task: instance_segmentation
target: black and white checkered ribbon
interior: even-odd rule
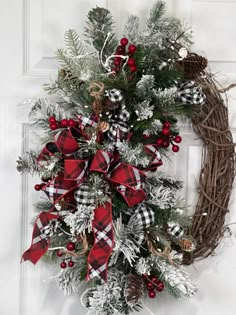
[[[116,143],[121,141],[127,138],[129,132],[129,128],[128,123],[130,117],[130,113],[125,109],[123,109],[121,113],[117,115],[113,115],[109,120],[110,126],[111,126],[107,134],[108,138],[112,141],[116,142]]]
[[[185,104],[202,105],[206,102],[206,96],[203,92],[201,87],[197,85],[194,81],[186,81],[182,83],[179,85],[178,96],[182,102],[183,103]]]
[[[155,219],[154,212],[151,208],[145,205],[139,205],[135,212],[131,217],[129,222],[128,225],[133,225],[133,224],[141,226],[142,232],[137,235],[136,234],[137,241],[140,245],[144,240],[145,236],[145,230],[154,224]]]
[[[122,102],[123,98],[121,91],[116,89],[112,89],[110,90],[106,90],[105,92],[105,96],[107,96],[108,97],[110,101],[115,103],[118,102]]]
[[[178,239],[182,237],[184,233],[184,230],[182,226],[181,226],[177,223],[173,222],[169,222],[168,224],[168,228],[167,230],[170,235],[174,238]]]
[[[92,190],[91,186],[90,186],[86,184],[83,184],[75,191],[74,196],[77,204],[85,205],[86,206],[95,205],[96,203],[96,193]]]

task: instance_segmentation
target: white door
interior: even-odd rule
[[[155,1],[131,0],[14,0],[8,1],[0,0],[0,149],[0,179],[1,224],[0,287],[0,315],[84,315],[87,311],[81,306],[79,294],[74,297],[64,297],[49,277],[56,272],[52,269],[47,271],[39,264],[34,266],[29,263],[20,264],[21,253],[30,244],[31,230],[30,222],[33,214],[31,205],[36,196],[32,189],[35,180],[25,176],[21,177],[15,170],[17,156],[28,149],[29,141],[34,141],[35,134],[29,133],[27,125],[27,115],[30,105],[26,101],[34,97],[45,96],[40,86],[55,72],[56,66],[53,56],[55,49],[63,45],[63,33],[69,28],[83,29],[85,14],[96,5],[106,7],[111,10],[117,23],[116,31],[120,35],[127,16],[131,13],[138,15],[144,20],[149,9]],[[219,78],[225,85],[236,81],[236,23],[235,19],[236,0],[168,0],[168,14],[181,17],[194,28],[195,50],[204,54],[209,58],[212,71],[222,73]],[[195,298],[177,301],[166,295],[161,300],[147,301],[147,309],[143,310],[140,315],[152,314],[157,315],[219,315],[223,314],[234,315],[236,306],[235,294],[236,288],[236,270],[235,266],[236,252],[235,236],[223,241],[217,251],[217,256],[212,257],[189,268],[199,287],[199,293]],[[196,184],[200,163],[201,150],[200,143],[193,134],[190,128],[185,126],[182,131],[186,140],[181,152],[173,163],[173,173],[181,176],[185,182],[184,193],[191,205],[196,201]],[[236,136],[236,116],[235,103],[236,91],[230,91],[230,123],[233,132]],[[228,222],[236,222],[236,213],[232,202]],[[232,230],[236,232],[236,227],[232,226]]]

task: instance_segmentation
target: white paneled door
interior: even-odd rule
[[[46,270],[41,264],[34,266],[29,263],[20,264],[21,253],[30,245],[31,229],[30,222],[33,214],[31,205],[36,198],[31,186],[37,181],[26,176],[21,177],[15,170],[15,161],[22,152],[27,151],[30,142],[34,142],[35,134],[29,131],[27,123],[27,113],[30,106],[28,101],[34,97],[45,96],[41,88],[42,83],[48,80],[56,71],[56,63],[53,57],[55,48],[63,45],[63,33],[69,28],[83,29],[85,17],[89,9],[96,5],[106,7],[112,11],[116,24],[117,35],[122,36],[122,28],[128,15],[132,13],[138,15],[143,22],[154,0],[31,0],[0,0],[0,171],[0,188],[1,221],[0,236],[1,244],[0,267],[0,315],[82,315],[87,313],[81,304],[79,294],[73,297],[65,297],[56,287],[51,275],[56,275],[57,269]],[[146,308],[139,315],[171,315],[235,315],[236,303],[235,295],[236,289],[236,245],[235,238],[236,228],[232,225],[233,237],[224,239],[215,256],[205,261],[199,262],[189,269],[199,288],[199,294],[191,300],[173,300],[169,295],[154,301],[147,301]],[[236,27],[236,0],[167,0],[168,9],[166,14],[180,17],[193,28],[195,42],[194,50],[209,57],[211,70],[218,75],[218,79],[225,85],[236,81],[236,43],[235,39]],[[193,133],[190,127],[186,126],[181,128],[184,141],[181,151],[168,167],[171,172],[183,178],[185,185],[183,194],[193,206],[196,199],[197,176],[199,171],[201,152],[201,143]],[[233,133],[236,134],[236,116],[235,103],[236,91],[229,93],[230,108],[230,122]],[[232,197],[231,211],[227,222],[236,222],[236,213]]]

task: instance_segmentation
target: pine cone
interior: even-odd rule
[[[185,238],[184,238],[179,241],[179,245],[180,245],[183,251],[190,252],[194,251],[196,249],[195,242],[193,240]]]
[[[190,80],[194,79],[200,75],[204,70],[207,66],[208,62],[207,59],[194,53],[191,53],[185,58],[181,60],[177,61],[177,65],[179,66],[181,71],[183,72],[184,76],[185,79],[189,79]]]
[[[140,300],[142,296],[144,289],[144,281],[142,277],[135,274],[128,274],[126,278],[126,282],[125,295],[126,301],[128,305],[133,306],[137,304]]]

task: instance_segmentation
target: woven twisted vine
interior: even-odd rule
[[[193,218],[193,222],[191,232],[192,236],[196,239],[197,246],[196,250],[191,257],[186,257],[186,263],[190,263],[194,260],[200,258],[205,258],[212,254],[222,238],[225,230],[225,217],[229,210],[230,197],[232,192],[235,175],[235,152],[233,138],[229,126],[227,102],[222,97],[221,93],[229,89],[218,89],[217,83],[211,75],[207,73],[204,78],[198,79],[207,97],[207,101],[200,111],[192,120],[193,129],[203,142],[201,169],[199,180],[198,189],[199,194],[195,212]]]

